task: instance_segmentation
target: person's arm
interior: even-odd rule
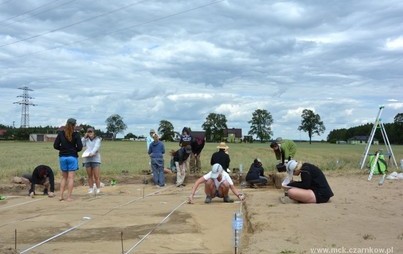
[[[50,188],[49,192],[50,190],[49,196],[52,192],[53,194],[55,190],[55,185],[54,174],[52,170],[52,169],[49,168],[48,170],[48,174],[49,180]]]
[[[242,201],[246,198],[240,193],[239,192],[234,185],[230,185],[230,188],[234,195],[238,197],[239,201],[240,200]]]
[[[101,146],[101,140],[99,138],[95,138],[94,140],[95,142],[94,146],[91,150],[90,155],[91,156],[95,155],[99,150]]]
[[[53,145],[54,149],[59,150],[60,150],[60,132],[58,133]]]
[[[284,164],[285,162],[285,150],[282,146],[279,150],[282,152],[280,152],[281,156],[281,163]]]
[[[29,195],[32,197],[35,193],[35,186],[38,181],[39,183],[38,179],[39,177],[38,168],[35,168],[32,174],[31,181],[31,187],[29,191]],[[31,194],[32,192],[32,196]]]
[[[288,184],[288,186],[300,188],[305,189],[310,189],[312,180],[311,174],[307,171],[303,170],[301,172],[301,181],[297,181],[291,182]]]
[[[193,203],[193,199],[194,195],[200,184],[205,183],[206,181],[204,177],[205,176],[201,176],[195,183],[192,188],[191,193],[191,194],[188,199],[188,203],[191,204]]]
[[[81,138],[79,134],[80,133],[76,133],[75,137],[76,141],[76,148],[77,152],[80,152],[81,151],[83,147],[83,142],[82,144]]]
[[[227,167],[223,170],[225,170],[229,169],[230,165],[230,157],[227,153],[227,158],[228,158],[226,166]]]
[[[148,153],[151,157],[152,152],[152,148],[151,143],[148,148]]]

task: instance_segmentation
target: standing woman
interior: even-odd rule
[[[71,197],[74,185],[74,181],[75,171],[79,169],[78,158],[78,152],[82,150],[83,146],[79,133],[74,131],[76,124],[76,119],[72,118],[69,118],[66,123],[64,130],[60,131],[57,136],[54,143],[54,148],[59,151],[59,158],[60,168],[62,172],[62,178],[60,186],[60,201],[64,201],[64,193],[66,184],[67,182],[67,201],[73,201],[72,197]]]
[[[89,188],[88,193],[90,194],[94,193],[99,194],[100,192],[100,171],[101,157],[100,155],[101,139],[95,135],[95,130],[91,127],[89,127],[85,135],[82,139],[82,145],[87,148],[83,154],[84,165],[86,169],[88,177],[88,182]]]

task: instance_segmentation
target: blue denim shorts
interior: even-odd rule
[[[60,169],[64,172],[75,171],[79,169],[78,158],[73,156],[66,156],[68,157],[62,156],[64,157],[59,157]]]

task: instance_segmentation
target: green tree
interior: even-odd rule
[[[123,131],[127,129],[127,125],[124,123],[123,119],[120,115],[116,114],[113,114],[107,118],[105,122],[107,126],[106,127],[108,133],[113,133],[113,140],[115,140],[118,133],[122,133]]]
[[[347,136],[347,129],[343,128],[344,129],[337,129],[330,131],[329,135],[328,133],[327,141],[331,143],[336,143],[338,141],[347,141],[348,137]]]
[[[124,139],[132,139],[130,138],[135,139],[138,137],[136,135],[130,132],[131,133],[126,134],[124,137]]]
[[[227,129],[227,121],[225,115],[221,114],[211,113],[206,117],[206,121],[202,124],[203,131],[204,129],[206,133],[206,140],[210,141],[219,142],[223,139],[224,135],[224,129]]]
[[[305,132],[308,132],[309,140],[309,141],[311,145],[311,140],[313,135],[316,134],[320,136],[321,133],[324,133],[325,129],[325,127],[323,123],[324,122],[320,120],[320,118],[319,114],[315,114],[312,110],[306,109],[304,109],[301,115],[302,119],[301,124],[298,128],[298,130],[301,130]]]
[[[271,129],[271,126],[273,122],[272,115],[267,110],[261,109],[257,109],[252,115],[252,119],[247,123],[251,124],[250,129],[248,133],[248,135],[255,135],[259,138],[262,143],[266,141],[270,140],[271,136],[273,133]]]
[[[158,133],[162,134],[161,135],[160,139],[166,141],[173,141],[175,136],[174,127],[171,122],[170,122],[167,120],[161,120],[158,129]]]

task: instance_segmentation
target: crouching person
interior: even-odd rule
[[[236,188],[230,176],[227,172],[223,170],[222,166],[217,163],[212,166],[212,168],[210,172],[202,176],[197,180],[192,188],[191,194],[188,199],[188,203],[192,205],[194,195],[200,184],[204,183],[204,189],[206,196],[205,203],[211,203],[212,199],[216,197],[223,198],[223,202],[234,202],[229,196],[230,188],[234,195],[238,197],[239,200],[243,201],[244,197]]]
[[[329,185],[325,176],[321,170],[316,166],[312,164],[308,163],[303,163],[292,160],[287,163],[287,172],[289,175],[288,179],[289,177],[301,175],[301,181],[292,181],[291,178],[289,183],[283,185],[283,189],[288,189],[286,196],[280,198],[281,203],[324,203],[328,202],[330,198],[334,195]]]
[[[29,194],[32,198],[35,194],[35,185],[43,185],[44,189],[43,193],[44,195],[48,195],[50,197],[54,197],[54,191],[55,187],[54,180],[54,175],[52,169],[48,166],[44,165],[40,165],[36,167],[31,175],[27,174],[20,178],[25,184],[30,185]]]

